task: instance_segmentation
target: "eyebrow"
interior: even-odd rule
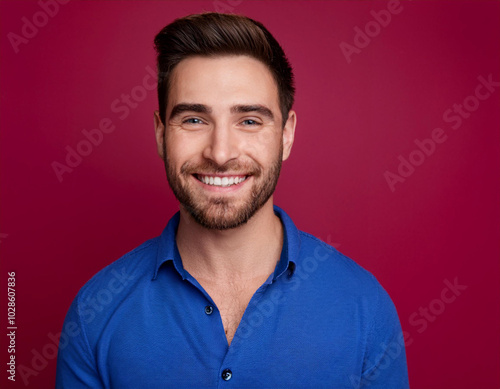
[[[230,108],[231,113],[243,113],[254,112],[259,113],[268,118],[272,120],[274,120],[274,116],[271,110],[268,108],[262,105],[236,105]]]
[[[193,104],[181,103],[174,106],[169,117],[169,120],[179,115],[184,112],[193,112],[209,114],[213,111],[210,108],[205,105],[201,104]]]
[[[212,109],[207,106],[202,104],[197,104],[181,103],[175,105],[172,109],[169,119],[170,120],[184,112],[192,112],[208,114],[212,113]],[[231,107],[230,112],[234,114],[235,113],[245,113],[254,112],[259,113],[274,121],[274,116],[271,110],[263,105],[256,104],[254,105],[235,105]]]

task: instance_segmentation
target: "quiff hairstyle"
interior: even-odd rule
[[[211,57],[227,55],[248,55],[264,63],[268,68],[277,84],[283,128],[286,122],[294,101],[294,78],[291,66],[282,48],[273,36],[261,23],[241,15],[214,13],[203,13],[190,15],[176,20],[162,29],[156,36],[154,42],[157,55],[159,112],[162,123],[166,123],[166,110],[171,74],[176,65],[188,57],[197,56]]]

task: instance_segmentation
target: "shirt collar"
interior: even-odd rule
[[[274,205],[274,212],[280,219],[282,223],[284,232],[283,242],[283,246],[280,258],[272,278],[270,277],[267,282],[270,283],[274,281],[288,269],[290,270],[290,275],[292,275],[296,267],[298,257],[300,248],[300,235],[298,230],[289,216],[278,206]],[[181,258],[177,246],[175,237],[180,218],[180,211],[178,211],[169,221],[166,227],[159,238],[159,244],[153,277],[153,281],[157,278],[159,270],[165,263],[172,262],[177,272],[181,275],[183,279],[187,278],[188,274],[183,267]]]

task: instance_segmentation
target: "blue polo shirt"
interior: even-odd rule
[[[395,308],[389,296],[372,275],[332,247],[307,233],[298,230],[288,215],[275,205],[274,212],[281,220],[284,230],[284,241],[281,255],[274,272],[254,294],[229,348],[217,306],[198,282],[183,267],[175,238],[180,214],[174,215],[161,235],[146,242],[99,272],[79,291],[67,314],[60,339],[57,370],[56,387],[68,389],[91,388],[137,389],[142,388],[316,388],[366,388],[400,389],[409,388],[403,335]]]

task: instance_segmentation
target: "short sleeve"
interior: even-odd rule
[[[97,371],[95,360],[88,342],[86,335],[84,323],[81,319],[78,304],[78,298],[77,296],[70,307],[66,316],[60,338],[57,361],[56,384],[56,389],[81,389],[85,388],[100,389],[104,387]]]

